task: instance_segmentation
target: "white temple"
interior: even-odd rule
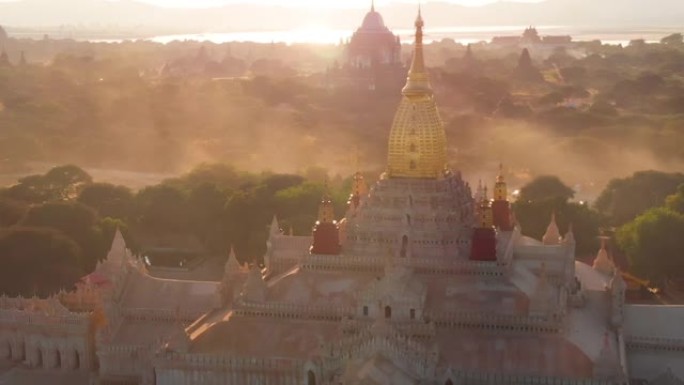
[[[55,369],[93,373],[89,382],[155,385],[225,384],[344,385],[564,384],[581,385],[628,384],[681,385],[684,378],[684,307],[625,304],[625,282],[602,248],[593,267],[575,260],[575,238],[571,231],[561,236],[553,219],[543,242],[523,236],[519,227],[508,225],[505,181],[499,177],[492,204],[484,190],[476,201],[462,176],[442,164],[439,145],[441,125],[422,61],[422,22],[419,18],[414,63],[390,140],[391,170],[369,189],[358,172],[345,218],[334,222],[330,200],[324,198],[313,236],[286,236],[273,218],[264,269],[241,266],[231,252],[222,282],[196,282],[160,279],[150,276],[141,262],[131,256],[118,232],[107,259],[74,291],[46,299],[0,298],[0,359],[33,368],[36,373]]]

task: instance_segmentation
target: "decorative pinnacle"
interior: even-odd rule
[[[371,12],[374,12],[375,11],[375,7],[374,0],[371,0]]]
[[[415,34],[415,45],[413,59],[409,72],[406,85],[402,90],[402,94],[407,97],[416,96],[428,96],[433,94],[425,67],[423,48],[423,32],[424,22],[423,22],[421,9],[419,4],[418,15],[415,22],[416,31]]]

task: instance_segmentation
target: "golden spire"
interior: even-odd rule
[[[423,42],[423,32],[424,22],[422,18],[420,4],[417,18],[415,22],[416,31],[415,36],[415,43],[413,59],[408,75],[407,82],[401,93],[408,97],[425,96],[432,95],[432,91],[429,80],[424,61]]]
[[[446,155],[446,137],[442,121],[439,115],[425,66],[423,50],[423,28],[424,24],[420,10],[415,23],[416,29],[416,35],[414,55],[405,86],[402,92],[403,97],[395,116],[389,140],[388,153],[388,174],[390,178],[407,178],[436,179],[442,177],[447,168]]]

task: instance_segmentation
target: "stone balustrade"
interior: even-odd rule
[[[206,313],[208,309],[192,309],[184,308],[175,310],[169,309],[137,308],[121,308],[121,315],[127,319],[153,321],[174,321],[179,320],[188,323],[193,322]]]
[[[546,376],[512,375],[505,375],[497,373],[468,372],[466,371],[453,370],[450,378],[454,384],[483,385],[617,385],[613,382],[586,378],[566,378]]]
[[[59,325],[56,327],[63,328],[71,326],[78,330],[89,327],[90,323],[90,315],[74,313],[62,314],[38,313],[21,310],[0,310],[0,324],[14,324],[24,327],[32,325],[35,326],[52,326]]]
[[[477,313],[466,313],[454,311],[441,311],[439,312],[429,312],[425,314],[426,319],[429,319],[439,326],[445,327],[472,328],[490,330],[518,332],[547,333],[559,333],[562,329],[562,324],[559,320],[550,319],[546,317],[533,317],[513,315],[508,315]]]
[[[210,368],[228,370],[255,370],[272,371],[287,370],[302,371],[305,365],[304,361],[295,359],[271,357],[269,358],[260,357],[242,356],[228,353],[220,354],[210,354],[182,353],[169,351],[158,354],[155,359],[156,367],[161,368],[166,368],[171,367],[176,368],[181,367],[189,369],[205,369]]]
[[[625,341],[627,349],[642,350],[654,350],[665,351],[684,352],[684,339],[678,339],[654,337],[644,337],[625,335]]]
[[[510,267],[507,263],[474,261],[452,258],[425,258],[415,257],[404,259],[395,259],[396,262],[413,269],[417,273],[427,274],[456,275],[499,276],[505,275]],[[373,255],[366,256],[356,255],[309,255],[302,258],[301,268],[313,271],[343,271],[377,273],[383,271],[387,263],[387,258],[383,256]]]
[[[236,304],[234,311],[235,314],[245,316],[273,317],[277,318],[298,319],[313,319],[320,320],[339,321],[354,314],[355,309],[350,307],[343,307],[331,305],[303,305],[284,303],[258,303],[241,301]]]

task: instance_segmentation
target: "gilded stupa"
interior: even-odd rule
[[[446,148],[446,137],[443,124],[438,111],[424,61],[423,48],[423,20],[420,11],[415,23],[416,31],[414,53],[406,84],[402,91],[402,99],[396,113],[390,134],[388,152],[388,175],[392,178],[413,178],[436,179],[441,177],[447,169]]]

